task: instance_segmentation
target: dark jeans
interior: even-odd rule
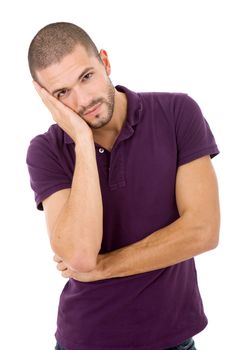
[[[182,343],[181,344],[171,348],[165,350],[196,350],[195,343],[194,345],[194,340],[191,338],[190,338],[186,340]]]
[[[194,342],[192,338],[188,339],[179,345],[176,346],[168,349],[164,349],[167,350],[196,350]],[[57,343],[57,346],[56,344],[55,350],[66,350]]]

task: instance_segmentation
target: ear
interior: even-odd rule
[[[100,56],[106,71],[109,76],[111,72],[111,68],[107,53],[105,50],[101,49],[100,52]]]

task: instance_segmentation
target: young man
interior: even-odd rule
[[[29,65],[36,89],[43,101],[50,111],[55,122],[46,133],[37,136],[31,141],[27,155],[27,163],[38,209],[44,209],[51,246],[55,254],[54,259],[63,276],[70,277],[62,292],[59,305],[56,336],[57,344],[56,349],[75,350],[108,350],[112,349],[131,350],[195,349],[192,337],[206,327],[207,323],[197,282],[194,256],[217,247],[220,221],[217,181],[210,159],[219,153],[213,135],[196,102],[185,93],[137,93],[119,85],[114,87],[109,77],[111,70],[106,51],[97,49],[90,37],[81,28],[69,23],[53,23],[41,29],[32,41],[29,50]]]

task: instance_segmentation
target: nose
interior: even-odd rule
[[[82,113],[91,103],[92,99],[90,95],[85,89],[82,89],[75,87],[72,92],[71,96],[72,102],[71,100],[72,106],[78,113],[80,112]]]

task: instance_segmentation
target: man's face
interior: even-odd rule
[[[45,69],[37,71],[38,82],[54,96],[77,113],[84,119],[91,128],[96,129],[102,127],[110,121],[112,117],[114,108],[114,103],[115,89],[109,77],[110,71],[110,66],[106,52],[101,49],[100,54],[103,64],[99,61],[97,57],[88,53],[83,46],[78,45],[73,52],[65,56],[61,62],[51,65]]]

